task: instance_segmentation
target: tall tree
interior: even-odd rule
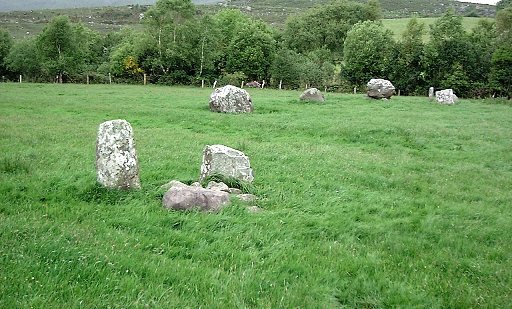
[[[183,31],[184,25],[194,17],[195,8],[191,0],[158,0],[156,3],[145,15],[146,31],[155,41],[157,56],[153,64],[159,68],[161,74],[168,74],[173,65],[172,61],[177,55],[177,49],[181,43],[179,38],[183,38],[179,31]]]
[[[37,44],[36,39],[32,38],[28,38],[15,43],[11,49],[5,60],[8,69],[13,72],[23,75],[30,78],[36,78],[40,75],[41,71],[40,58],[39,53],[37,49]]]
[[[395,43],[391,31],[384,28],[381,22],[369,21],[364,21],[356,24],[347,34],[344,46],[344,65],[342,69],[342,75],[348,80],[356,85],[360,85],[373,78],[389,78],[390,72],[390,65],[392,57],[392,52],[395,48]]]
[[[398,48],[395,55],[395,63],[393,67],[392,79],[394,84],[403,94],[408,95],[420,92],[425,86],[425,81],[426,75],[424,63],[424,59],[425,47],[423,41],[423,35],[425,32],[425,24],[420,22],[416,18],[412,18],[408,23],[405,31],[402,35],[401,41],[398,44]]]
[[[496,28],[497,34],[496,45],[496,49],[492,57],[492,64],[491,81],[498,95],[502,95],[512,98],[512,20],[512,7],[508,7],[499,11],[496,16]]]
[[[9,53],[9,52],[13,45],[13,41],[9,33],[5,30],[0,28],[0,75],[3,76],[7,74],[7,68],[6,64],[5,59]]]
[[[79,57],[79,47],[77,44],[71,23],[67,16],[57,16],[44,28],[42,32],[37,38],[37,46],[40,53],[43,67],[46,72],[51,76],[58,76],[58,81],[62,83],[64,74],[68,72],[74,72],[80,63],[77,61]]]
[[[319,49],[326,49],[332,52],[332,58],[340,60],[343,54],[343,43],[347,33],[355,23],[362,21],[378,19],[380,15],[379,6],[377,0],[372,0],[367,4],[363,4],[351,1],[343,0],[334,0],[329,3],[320,5],[306,11],[300,14],[292,16],[286,22],[284,33],[284,37],[287,47],[301,53],[305,53]]]

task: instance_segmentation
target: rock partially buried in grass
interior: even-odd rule
[[[389,99],[394,94],[395,88],[392,83],[388,80],[382,79],[371,79],[367,84],[367,96],[371,98],[378,99]]]
[[[222,145],[207,145],[203,151],[203,156],[201,168],[200,180],[203,181],[208,177],[217,174],[226,177],[231,177],[247,183],[253,182],[253,172],[250,166],[249,158],[242,152],[238,150]]]
[[[215,89],[213,93],[210,96],[209,104],[210,110],[214,112],[231,113],[248,113],[253,111],[253,105],[252,100],[249,94],[246,90],[230,85],[228,85],[223,87]]]
[[[101,185],[108,188],[123,189],[140,189],[139,169],[133,136],[133,130],[130,124],[125,120],[111,120],[103,123],[99,126],[96,145],[96,158],[97,180]]]
[[[436,91],[435,94],[436,99],[437,103],[445,105],[454,105],[458,100],[458,98],[454,93],[452,89],[446,89],[444,90]]]
[[[302,101],[303,101],[324,102],[325,100],[324,95],[316,88],[309,88],[302,93],[299,99]]]
[[[217,211],[230,204],[230,194],[223,191],[206,189],[196,186],[188,186],[182,183],[175,181],[173,186],[165,193],[162,202],[163,206],[168,209],[179,210],[189,210],[198,209],[202,211]]]

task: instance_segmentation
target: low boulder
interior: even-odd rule
[[[458,98],[454,93],[452,89],[443,89],[445,90],[436,91],[435,94],[436,100],[439,104],[448,105],[454,105],[458,100]]]
[[[389,99],[394,94],[395,88],[392,83],[388,80],[382,79],[371,79],[367,84],[367,96],[371,98],[378,99]]]
[[[323,102],[325,101],[324,95],[316,88],[310,88],[306,90],[301,94],[299,99],[302,101],[306,101]]]
[[[253,105],[252,100],[249,94],[246,90],[230,85],[228,85],[220,88],[216,88],[210,96],[209,104],[210,110],[214,112],[229,113],[248,113],[253,111]]]
[[[188,186],[184,184],[176,182],[164,195],[162,202],[164,208],[176,210],[187,210],[198,209],[202,211],[217,211],[230,204],[230,194],[227,192],[216,190],[205,189],[197,186]]]
[[[209,176],[217,174],[227,177],[231,177],[246,182],[252,182],[254,178],[249,159],[243,152],[223,145],[208,145],[204,148],[200,176],[200,181],[204,180]]]
[[[260,83],[257,81],[250,81],[252,82],[248,82],[246,85],[247,87],[256,88],[261,88],[261,83]]]

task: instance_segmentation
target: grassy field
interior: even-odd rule
[[[384,19],[382,20],[384,27],[392,31],[396,40],[401,39],[403,33],[404,33],[411,18],[398,18],[394,19]],[[478,24],[479,20],[484,20],[493,21],[493,18],[473,17],[463,17],[463,21],[462,23],[464,28],[467,32],[471,32]],[[417,18],[419,22],[424,23],[425,25],[425,33],[424,37],[427,41],[429,37],[428,33],[430,30],[430,25],[434,24],[437,18]]]
[[[367,100],[362,95],[328,94],[325,105],[298,103],[298,91],[250,90],[256,108],[253,114],[233,115],[211,113],[207,106],[211,89],[112,85],[0,84],[0,308],[323,308],[507,308],[512,300],[512,107],[475,100],[461,100],[457,106],[440,106],[420,97],[395,97],[386,102]],[[245,151],[255,172],[254,193],[260,197],[257,205],[265,210],[252,215],[238,201],[218,214],[164,211],[159,186],[173,179],[188,181],[198,179],[203,147],[208,144],[222,144]],[[135,192],[108,191],[95,185],[95,142],[97,128],[102,121],[120,118],[130,121],[134,129],[141,170],[142,189]]]

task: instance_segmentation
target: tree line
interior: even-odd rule
[[[380,6],[378,0],[370,0],[365,4],[344,0],[335,0],[288,18],[283,29],[277,29],[259,20],[254,20],[237,10],[229,9],[222,10],[213,15],[203,14],[188,0],[159,0],[145,14],[141,22],[143,27],[129,28],[103,35],[88,28],[80,23],[72,23],[67,16],[56,16],[38,36],[14,42],[7,31],[0,29],[0,75],[10,81],[22,74],[25,80],[67,82],[103,82],[108,75],[118,82],[139,82],[145,74],[151,83],[168,84],[201,84],[201,82],[239,85],[242,81],[265,80],[267,85],[296,89],[307,86],[326,87],[343,91],[364,86],[370,78],[387,78],[405,95],[423,95],[429,87],[453,89],[461,97],[512,96],[512,7],[509,0],[500,1],[495,21],[482,20],[472,31],[466,32],[462,25],[462,17],[449,10],[436,20],[429,29],[417,19],[411,19],[400,39],[395,41],[392,33],[382,26]]]

